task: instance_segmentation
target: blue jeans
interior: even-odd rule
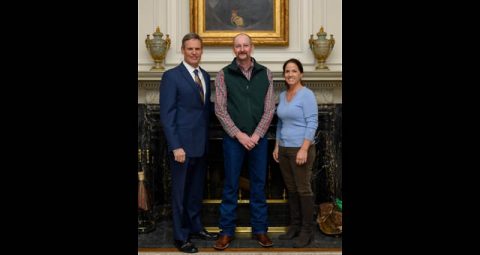
[[[268,227],[267,202],[266,204],[265,185],[267,172],[268,144],[266,138],[261,138],[253,149],[249,151],[237,140],[225,134],[223,140],[224,162],[224,169],[225,175],[222,202],[220,206],[220,213],[221,217],[219,226],[221,230],[221,235],[233,236],[235,232],[237,215],[236,214],[238,195],[239,179],[244,159],[248,156],[248,165],[250,184],[250,214],[252,234],[267,233]]]

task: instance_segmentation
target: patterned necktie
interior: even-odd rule
[[[200,78],[199,77],[198,73],[198,69],[196,69],[194,70],[195,78],[195,82],[198,86],[199,91],[202,102],[203,104],[204,102],[204,93],[202,83]]]

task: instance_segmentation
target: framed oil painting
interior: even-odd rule
[[[204,45],[232,45],[232,40],[233,36],[240,32],[245,32],[251,36],[255,45],[288,46],[289,41],[288,32],[288,23],[289,19],[288,10],[288,0],[190,0],[190,30],[200,35],[203,39]]]

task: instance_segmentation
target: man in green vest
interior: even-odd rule
[[[236,214],[240,173],[244,161],[247,157],[250,183],[250,217],[253,236],[262,247],[270,247],[274,245],[267,235],[268,227],[267,206],[265,192],[265,186],[267,174],[268,142],[264,136],[267,131],[273,117],[275,107],[272,72],[264,66],[259,64],[251,56],[254,46],[250,36],[244,33],[240,33],[233,38],[233,51],[236,56],[231,63],[218,72],[215,82],[216,91],[215,112],[226,133],[223,139],[224,163],[225,178],[220,211],[221,215],[219,225],[221,232],[214,246],[216,250],[223,250],[227,248],[234,237],[236,225]]]

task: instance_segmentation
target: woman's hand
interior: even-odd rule
[[[301,148],[297,153],[296,160],[297,165],[302,165],[306,163],[307,159],[307,154],[308,154],[307,150]]]
[[[275,146],[275,149],[273,151],[273,159],[278,163],[279,163],[278,154],[278,146]]]

